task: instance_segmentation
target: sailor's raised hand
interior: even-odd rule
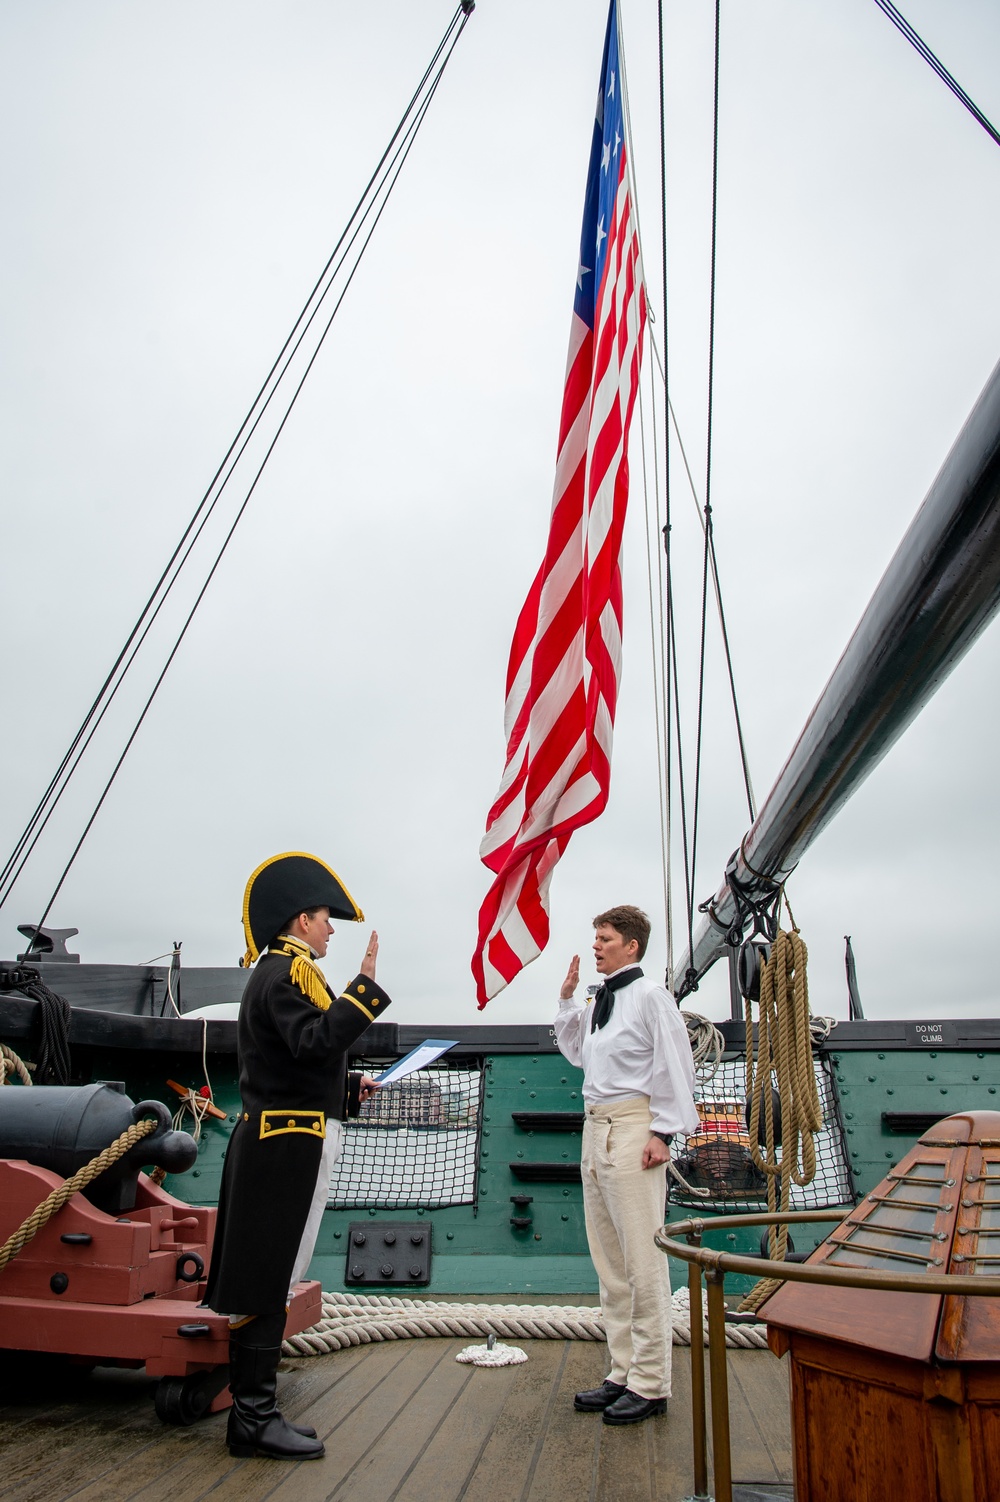
[[[579,983],[580,961],[579,955],[574,955],[570,963],[566,978],[560,992],[560,997],[563,1001],[572,999]]]
[[[379,946],[377,932],[372,930],[360,968],[360,973],[370,979],[375,979],[376,973],[376,964]]]

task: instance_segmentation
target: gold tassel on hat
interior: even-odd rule
[[[292,961],[290,972],[290,979],[310,1002],[325,1012],[330,1006],[332,998],[327,988],[322,974],[310,959],[301,954],[296,954]]]

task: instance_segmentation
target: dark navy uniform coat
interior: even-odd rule
[[[205,1303],[222,1313],[273,1314],[285,1309],[290,1277],[316,1184],[327,1119],[341,1120],[357,1111],[356,1076],[350,1103],[346,1052],[372,1021],[378,1021],[391,1000],[375,981],[360,975],[338,997],[324,987],[325,1011],[290,980],[294,954],[270,950],[261,957],[243,995],[237,1031],[242,1109],[231,1137],[224,1164],[216,1232]]]

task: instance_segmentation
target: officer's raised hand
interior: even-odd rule
[[[360,968],[360,973],[370,979],[376,979],[376,964],[379,946],[377,932],[372,930]]]

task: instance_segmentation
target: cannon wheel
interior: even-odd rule
[[[225,1385],[228,1379],[228,1366],[221,1366],[212,1370],[193,1373],[185,1377],[163,1377],[157,1385],[154,1402],[157,1415],[163,1422],[176,1425],[189,1426],[206,1416],[213,1400]]]

